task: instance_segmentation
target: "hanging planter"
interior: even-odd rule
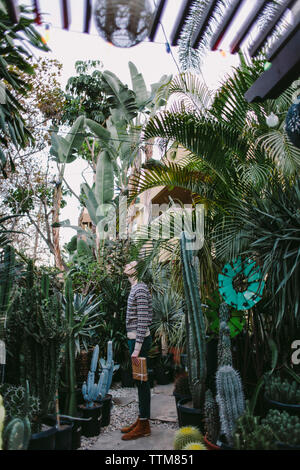
[[[248,310],[261,300],[264,287],[261,270],[257,263],[249,258],[243,260],[239,255],[239,257],[225,265],[221,273],[218,277],[219,285],[219,291],[227,304],[240,310]]]
[[[286,118],[286,131],[289,138],[292,143],[298,148],[300,148],[300,95],[299,95],[296,101],[289,109]]]
[[[112,43],[115,47],[128,48],[134,46],[143,41],[148,35],[153,17],[152,9],[149,0],[97,0],[94,12],[96,26],[100,36],[108,42]]]

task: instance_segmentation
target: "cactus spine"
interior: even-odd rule
[[[181,256],[183,268],[184,289],[187,309],[186,315],[186,319],[188,351],[188,356],[190,380],[190,385],[193,403],[194,407],[200,409],[204,401],[206,374],[207,374],[206,357],[205,320],[203,316],[195,266],[194,255],[192,251],[187,249],[187,242],[185,233],[183,232],[180,239],[181,251]]]
[[[192,442],[202,443],[203,441],[203,437],[199,429],[193,426],[187,426],[181,428],[177,431],[176,432],[174,438],[174,450],[181,450],[188,444]]]
[[[217,394],[216,398],[219,408],[219,413],[221,425],[221,432],[225,435],[229,445],[233,445],[233,439],[236,420],[245,412],[245,401],[240,377],[237,371],[231,366],[226,365],[219,368],[216,375],[216,382]]]

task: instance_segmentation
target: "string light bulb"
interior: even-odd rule
[[[277,126],[279,122],[279,119],[272,111],[270,115],[266,117],[266,122],[268,126],[268,127],[272,128]]]

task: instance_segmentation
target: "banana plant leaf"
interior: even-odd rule
[[[55,131],[51,135],[51,144],[50,153],[54,158],[56,162],[61,164],[73,162],[76,158],[78,152],[83,142],[85,137],[84,131],[85,117],[81,115],[75,122],[72,127],[67,136],[65,137],[59,136]]]

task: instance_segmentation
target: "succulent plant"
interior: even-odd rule
[[[216,376],[216,383],[217,393],[216,400],[218,404],[221,427],[221,433],[224,434],[229,445],[232,446],[236,420],[245,412],[245,400],[240,377],[238,372],[230,366],[223,366],[218,369]]]
[[[290,445],[291,446],[300,446],[300,418],[297,416],[293,416],[285,411],[280,412],[280,411],[271,409],[267,414],[266,418],[262,419],[261,424],[268,426],[272,429],[272,433],[275,441]]]
[[[183,231],[180,240],[181,255],[183,275],[185,299],[186,303],[186,316],[187,346],[188,364],[190,384],[192,399],[194,408],[201,409],[204,402],[206,378],[207,374],[206,353],[206,336],[204,316],[202,311],[199,286],[197,276],[197,262],[198,258],[192,250],[188,248],[187,236]]]
[[[291,446],[300,446],[300,418],[296,416],[290,416],[286,411],[281,412],[277,410],[270,410],[265,418],[261,419],[257,416],[253,416],[248,410],[236,421],[236,425],[234,439],[234,447],[238,450],[274,450],[278,449],[278,443],[279,443]]]
[[[275,374],[265,380],[265,394],[268,399],[280,402],[282,403],[298,405],[300,402],[300,385],[295,380],[291,381],[287,379],[282,380],[279,374],[275,375]]]
[[[221,367],[227,365],[232,366],[232,355],[231,348],[230,329],[229,327],[225,321],[221,321],[220,324],[219,332],[218,351],[218,367]]]
[[[207,449],[203,443],[195,441],[196,442],[191,442],[184,446],[182,450],[207,450]]]
[[[183,374],[176,378],[175,382],[174,391],[175,393],[180,395],[183,396],[190,396],[191,394],[189,384],[189,379],[187,374]]]
[[[183,450],[184,447],[188,444],[192,442],[203,442],[203,437],[199,429],[193,426],[185,426],[187,427],[182,427],[177,431],[176,431],[174,439],[174,450]]]
[[[16,386],[5,384],[0,387],[0,391],[3,397],[3,402],[5,409],[7,422],[14,418],[23,418],[27,415],[31,422],[35,417],[39,415],[40,411],[40,402],[39,398],[29,395],[28,400],[28,405],[26,410],[26,391],[25,387],[21,386]]]
[[[219,419],[218,408],[216,401],[214,398],[210,389],[206,391],[205,397],[204,412],[204,417],[205,431],[207,435],[207,438],[210,442],[215,444],[218,438],[220,425]]]
[[[25,426],[22,420],[18,418],[14,418],[14,419],[10,421],[4,430],[4,446],[5,450],[26,450],[25,442]]]
[[[1,395],[0,396],[0,450],[2,450],[2,435],[4,427],[5,413],[5,409],[3,405],[3,399]]]

